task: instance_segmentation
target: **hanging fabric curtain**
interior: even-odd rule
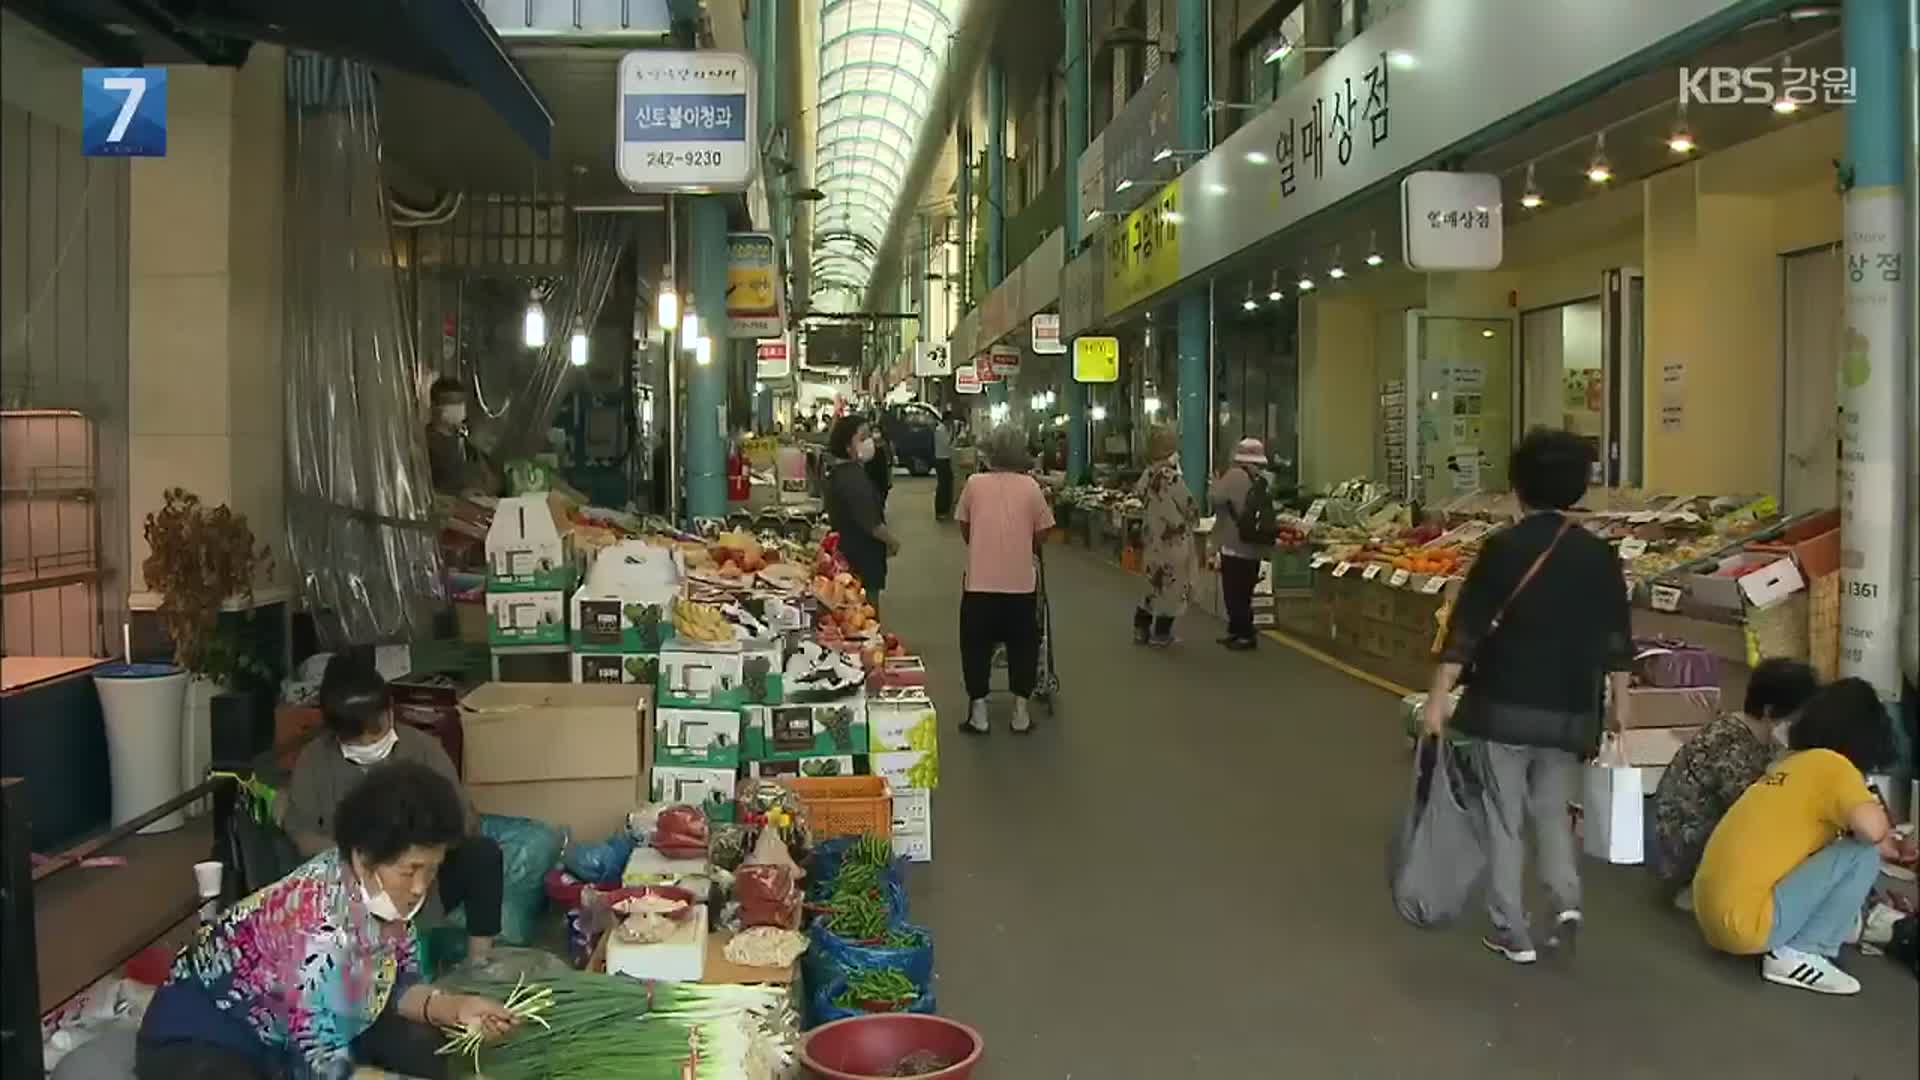
[[[381,164],[377,81],[365,65],[297,52],[287,62],[290,178],[286,274],[286,410],[289,546],[298,579],[327,648],[418,637],[444,597],[420,411],[415,400],[418,361],[403,313]]]
[[[521,378],[507,388],[483,384],[477,369],[475,374],[477,398],[494,411],[484,429],[476,434],[495,460],[501,462],[545,449],[549,424],[572,370],[569,354],[574,327],[594,327],[620,260],[633,235],[632,215],[600,213],[575,214],[571,272],[558,277],[543,302],[547,331],[544,344],[533,352]]]

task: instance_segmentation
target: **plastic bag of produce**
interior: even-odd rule
[[[1476,888],[1486,864],[1483,818],[1478,799],[1471,796],[1454,753],[1435,738],[1422,738],[1416,747],[1409,800],[1401,827],[1389,843],[1389,880],[1394,906],[1404,919],[1417,926],[1439,926],[1457,917]]]
[[[829,896],[834,890],[842,865],[855,844],[863,839],[859,836],[840,836],[821,841],[814,847],[806,863],[806,877],[809,898],[820,899]],[[903,870],[906,864],[904,859],[893,857],[878,875],[900,893],[899,908],[902,917],[905,911]]]
[[[923,928],[902,922],[892,924],[879,940],[862,942],[845,938],[831,931],[826,920],[817,920],[809,930],[811,946],[805,955],[806,973],[809,982],[817,985],[841,973],[877,968],[889,968],[903,972],[915,985],[924,989],[930,988],[934,962],[932,936]]]
[[[790,929],[798,927],[801,898],[791,867],[774,864],[755,864],[741,867],[734,876],[734,894],[740,906],[740,919],[743,927],[769,926]]]
[[[619,881],[635,846],[635,841],[624,831],[614,833],[599,843],[573,845],[568,848],[564,861],[565,869],[574,876],[590,883],[603,884]]]
[[[813,1027],[833,1021],[858,1016],[868,1015],[876,1011],[889,1011],[931,1014],[937,1012],[933,990],[927,988],[905,1008],[889,1010],[851,1006],[835,1003],[850,991],[844,975],[820,981],[810,1003],[808,1027]]]
[[[1634,675],[1641,685],[1659,688],[1685,688],[1720,687],[1717,655],[1701,647],[1674,640],[1658,639],[1639,639],[1634,642]]]
[[[503,861],[502,929],[499,939],[509,945],[532,945],[537,933],[537,920],[545,905],[544,881],[547,873],[559,860],[567,839],[564,831],[533,819],[491,815],[481,815],[481,833],[501,846]]]
[[[708,824],[705,815],[700,808],[686,805],[674,805],[660,811],[649,840],[652,847],[673,858],[695,858],[707,854],[709,838]]]

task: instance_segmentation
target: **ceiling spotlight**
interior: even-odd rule
[[[1484,338],[1491,338],[1495,336],[1495,330],[1491,328],[1483,328],[1480,335]]]
[[[1243,157],[1249,164],[1260,165],[1267,164],[1270,160],[1269,156],[1265,153],[1257,150],[1247,152]]]
[[[1604,184],[1609,182],[1615,177],[1605,153],[1604,131],[1596,135],[1595,152],[1586,169],[1586,176],[1593,184]]]
[[[1098,209],[1088,210],[1085,220],[1089,223],[1098,222],[1102,215],[1102,211]]]
[[[1154,154],[1151,160],[1155,163],[1167,161],[1173,157],[1173,149],[1169,146],[1163,146]]]
[[[1329,278],[1336,280],[1342,279],[1346,276],[1346,272],[1343,267],[1336,262],[1328,271]]]
[[[1274,64],[1282,62],[1294,51],[1294,44],[1282,34],[1278,40],[1263,56],[1263,63],[1268,64]]]
[[[1278,274],[1275,270],[1268,294],[1269,301],[1276,302],[1280,301],[1283,295],[1278,282]]]
[[[1528,163],[1524,189],[1520,201],[1521,206],[1526,209],[1535,209],[1544,204],[1544,197],[1539,190],[1535,178],[1535,163]]]
[[[1384,264],[1384,257],[1379,253],[1377,241],[1377,233],[1370,233],[1369,246],[1369,253],[1364,260],[1366,265],[1370,267],[1378,267]]]
[[[1303,293],[1311,290],[1315,288],[1315,283],[1310,276],[1303,272],[1297,283],[1298,290]]]
[[[1784,85],[1779,94],[1772,103],[1771,107],[1776,114],[1787,115],[1797,112],[1801,104],[1789,97]],[[1790,55],[1783,55],[1780,70],[1787,71],[1793,71],[1792,61]]]
[[[1688,154],[1696,149],[1697,144],[1688,127],[1686,113],[1686,103],[1683,97],[1678,104],[1675,124],[1667,141],[1668,148],[1675,154]]]
[[[1388,51],[1387,58],[1388,64],[1395,69],[1404,70],[1409,70],[1417,66],[1417,59],[1409,51],[1396,49]]]
[[[1370,267],[1378,267],[1384,263],[1384,258],[1378,252],[1373,252],[1367,256],[1365,262]]]
[[[1135,182],[1130,178],[1124,178],[1113,188],[1116,194],[1125,192],[1131,188]]]
[[[1253,287],[1250,282],[1247,288],[1247,293],[1242,304],[1243,309],[1250,312],[1256,309],[1258,305],[1253,294]]]

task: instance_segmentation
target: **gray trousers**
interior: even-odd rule
[[[1482,780],[1489,849],[1488,911],[1493,927],[1510,935],[1516,945],[1531,947],[1523,884],[1526,850],[1523,828],[1527,816],[1533,818],[1539,873],[1557,912],[1580,909],[1580,888],[1576,850],[1567,806],[1577,797],[1582,771],[1581,759],[1568,751],[1474,740],[1476,767]]]

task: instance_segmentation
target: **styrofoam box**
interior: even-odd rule
[[[1629,764],[1641,767],[1663,767],[1669,764],[1681,747],[1701,729],[1697,727],[1681,728],[1631,728],[1621,734],[1621,746]]]
[[[893,792],[892,811],[892,830],[897,833],[930,830],[932,815],[932,792],[924,789],[910,789],[894,788]]]
[[[932,843],[931,826],[924,829],[905,831],[895,830],[892,836],[892,842],[895,853],[911,862],[922,863],[932,862]]]
[[[666,941],[648,945],[630,944],[620,941],[617,934],[608,935],[606,969],[608,974],[623,975],[646,980],[673,982],[698,982],[703,976],[707,942],[708,914],[706,905],[696,907],[691,915],[681,923]]]

